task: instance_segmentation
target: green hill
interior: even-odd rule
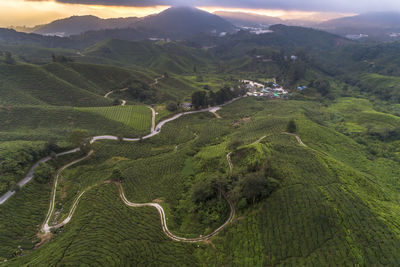
[[[49,105],[66,106],[103,106],[110,105],[112,100],[103,98],[107,92],[116,89],[122,89],[128,80],[139,80],[149,83],[153,80],[141,73],[116,67],[89,64],[75,63],[59,64],[61,63],[51,63],[44,65],[32,65],[19,63],[15,65],[0,64],[0,89],[1,93],[0,100],[0,104],[17,105],[15,104],[36,105],[45,104]]]
[[[76,193],[94,184],[100,184],[110,178],[113,169],[120,169],[124,178],[123,186],[128,200],[139,202],[160,201],[167,211],[168,225],[171,231],[182,236],[196,236],[208,233],[226,219],[227,208],[216,192],[199,203],[193,197],[197,183],[218,180],[234,202],[237,212],[235,220],[219,235],[211,239],[209,244],[182,244],[166,239],[159,226],[159,218],[155,209],[126,208],[118,196],[115,185],[101,185],[90,190],[84,197],[70,223],[48,243],[32,253],[9,262],[9,266],[25,264],[50,265],[56,262],[71,263],[88,261],[94,258],[113,266],[134,260],[145,265],[154,264],[169,265],[169,253],[173,253],[177,261],[198,265],[218,266],[223,265],[257,266],[274,265],[395,265],[399,260],[400,248],[398,180],[399,163],[386,154],[372,154],[367,146],[340,132],[336,127],[338,122],[333,117],[323,125],[315,122],[311,112],[317,111],[329,117],[330,111],[315,103],[296,101],[262,101],[248,97],[218,111],[222,120],[210,114],[189,115],[166,125],[161,134],[153,139],[139,143],[100,142],[93,158],[66,171],[61,186],[67,197],[58,194],[57,198],[64,208],[69,207]],[[246,199],[244,186],[249,176],[263,173],[280,185],[270,193],[254,199]],[[283,133],[290,118],[295,118],[298,134],[306,146],[299,144],[295,137]],[[333,105],[329,108],[346,113],[344,107],[349,99],[343,99],[339,106]],[[229,175],[229,166],[226,159],[227,152],[232,152],[233,173]],[[344,117],[345,122],[363,121],[355,112],[352,117]],[[385,141],[375,141],[378,147],[386,147]],[[390,121],[381,121],[381,128],[390,125]],[[68,212],[67,208],[61,210],[61,218]],[[99,241],[103,245],[98,249],[94,249]],[[155,260],[154,255],[164,255]],[[120,223],[113,223],[116,217]]]
[[[138,68],[148,68],[161,73],[165,72],[180,73],[192,73],[195,66],[199,71],[206,68],[207,68],[211,61],[211,59],[205,52],[198,50],[173,42],[153,42],[149,41],[135,42],[131,42],[119,40],[108,40],[87,49],[84,53],[85,56],[95,61],[99,59],[112,64],[124,64],[122,65]]]
[[[111,101],[82,88],[76,86],[65,80],[61,79],[39,66],[24,64],[10,65],[4,64],[0,64],[0,79],[1,83],[0,87],[1,93],[0,102],[3,104],[46,104],[63,106],[97,106],[108,105]]]

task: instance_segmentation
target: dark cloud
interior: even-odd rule
[[[396,0],[312,0],[196,0],[198,1],[192,0],[54,0],[56,1],[64,3],[107,5],[138,6],[138,7],[160,5],[169,5],[214,6],[242,8],[280,9],[291,10],[316,11],[345,12],[360,12],[377,11],[400,10],[400,1]]]
[[[170,1],[158,0],[56,0],[56,2],[72,4],[80,4],[95,5],[122,6],[129,6],[146,7],[158,5],[171,5],[165,2],[169,2]]]

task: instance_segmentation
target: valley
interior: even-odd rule
[[[269,27],[270,31],[257,34],[241,30],[222,17],[192,8],[172,8],[151,17],[109,20],[87,17],[62,20],[35,29],[36,33],[23,33],[0,28],[0,266],[356,266],[396,266],[400,260],[400,102],[398,43],[364,43],[315,29],[277,24]],[[71,33],[61,37],[39,35],[48,31]],[[73,25],[81,19],[94,22],[81,28]],[[247,16],[252,20],[265,20],[265,17]],[[112,28],[127,23],[136,27]]]

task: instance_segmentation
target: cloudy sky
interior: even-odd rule
[[[286,0],[175,0],[0,0],[0,26],[19,25],[25,25],[30,26],[43,23],[47,23],[55,19],[67,17],[73,15],[81,15],[90,14],[105,18],[114,17],[143,16],[160,12],[170,6],[179,5],[188,5],[200,7],[208,11],[223,10],[243,10],[261,14],[291,18],[307,17],[313,15],[329,14],[328,18],[337,16],[374,11],[400,10],[400,0]]]

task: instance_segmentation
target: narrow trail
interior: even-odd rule
[[[138,204],[130,202],[126,199],[122,186],[120,184],[119,187],[120,197],[126,205],[133,207],[138,207],[151,206],[156,208],[160,215],[161,223],[164,233],[173,240],[181,242],[189,242],[191,243],[204,241],[218,234],[223,229],[233,220],[235,213],[234,205],[227,197],[224,193],[224,196],[230,207],[230,215],[227,221],[212,233],[208,235],[195,238],[184,238],[173,235],[168,229],[166,222],[166,218],[164,210],[159,204],[153,203]],[[41,227],[41,231],[46,235],[49,234],[52,229],[57,229],[64,226],[70,222],[78,205],[81,198],[90,188],[82,191],[75,200],[67,217],[64,221],[54,226],[50,226],[49,224],[55,209],[55,205],[57,188],[59,178],[62,172],[68,168],[90,157],[94,153],[92,149],[86,156],[69,163],[58,170],[54,180],[48,211],[44,222]],[[238,97],[222,105],[216,107],[212,107],[200,110],[179,113],[168,119],[164,120],[157,124],[156,129],[154,129],[152,125],[152,132],[148,135],[141,138],[143,139],[148,139],[160,133],[161,129],[164,125],[185,115],[194,114],[205,112],[210,112],[210,110],[220,109],[222,107],[230,104],[243,97]],[[49,161],[51,157],[46,157],[34,165],[29,172],[26,178],[23,179],[20,183],[22,186],[29,182],[34,176],[34,170],[38,167],[39,163]],[[120,140],[115,136],[105,135],[103,136],[96,136],[91,139],[90,142],[92,144],[97,141],[102,140]],[[62,156],[78,152],[81,149],[77,148],[72,150],[57,154],[57,156]],[[10,195],[7,193],[0,198],[0,205],[10,198],[15,192]],[[131,142],[136,142],[142,139],[138,138],[123,138],[122,141]]]
[[[232,152],[229,152],[226,156],[228,163],[230,171],[231,174],[233,170],[233,165],[231,161],[231,156]]]
[[[290,136],[294,136],[297,140],[299,144],[305,147],[309,147],[304,143],[303,143],[302,139],[296,134],[285,132],[283,132],[283,134],[290,135]]]
[[[196,238],[184,238],[173,235],[168,229],[166,222],[166,218],[164,210],[159,204],[153,203],[140,204],[129,202],[125,197],[122,186],[119,184],[120,195],[125,204],[132,207],[138,207],[151,206],[156,208],[160,215],[162,228],[165,234],[173,240],[181,242],[200,242],[208,239],[217,234],[233,220],[235,214],[235,210],[232,202],[224,195],[229,205],[231,210],[229,218],[223,225],[207,236]],[[50,226],[49,223],[54,212],[57,186],[59,177],[64,170],[88,158],[93,154],[93,150],[84,157],[74,161],[64,166],[57,172],[54,183],[48,212],[44,222],[41,227],[41,231],[47,234],[53,229],[57,229],[69,223],[72,218],[81,198],[88,189],[81,192],[74,202],[67,218],[62,222],[54,226]],[[163,126],[169,122],[173,121],[185,115],[194,114],[205,112],[210,112],[210,110],[220,109],[223,106],[228,105],[239,99],[241,98],[239,97],[217,107],[212,107],[200,110],[186,112],[177,114],[169,119],[163,120],[157,125],[155,130],[152,126],[152,132],[148,135],[141,138],[143,139],[148,139],[160,133]],[[100,140],[120,140],[115,136],[109,136],[99,136],[93,137],[90,141],[91,144]],[[131,142],[136,142],[140,140],[140,138],[123,138],[122,141]]]
[[[242,98],[243,97],[238,97],[226,103],[216,107],[212,107],[200,110],[185,112],[177,114],[170,118],[164,120],[159,122],[156,126],[154,130],[152,126],[152,130],[151,133],[141,138],[144,139],[148,139],[160,133],[162,128],[164,125],[181,117],[181,116],[200,113],[205,112],[210,112],[210,110],[214,110],[216,108],[220,108],[224,106],[228,105]],[[17,184],[22,187],[32,180],[34,176],[34,170],[38,167],[40,163],[44,163],[52,159],[50,157],[45,157],[33,165],[24,179]],[[104,140],[112,140],[117,141],[119,140],[117,136],[107,135],[97,136],[91,138],[90,143],[92,144],[97,141]],[[0,197],[0,205],[4,204],[9,198],[15,194],[15,191],[8,191]],[[72,150],[57,154],[56,157],[62,156],[75,153],[81,150],[77,148]],[[140,141],[140,138],[123,138],[122,141],[127,142],[135,142]]]
[[[111,91],[105,94],[104,97],[105,98],[109,98],[110,95],[114,93],[114,90],[111,90]],[[121,100],[121,106],[125,106],[127,102],[126,100]],[[116,91],[123,92],[128,90],[128,88],[125,88],[123,89],[122,89]]]
[[[151,88],[152,87],[158,84],[160,82],[158,81],[165,78],[165,77],[163,74],[162,76],[154,79],[154,83],[150,84]]]
[[[257,144],[261,142],[261,141],[267,137],[268,136],[264,136],[252,143],[253,144]]]
[[[153,132],[155,131],[156,117],[156,112],[153,107],[149,106],[150,110],[151,108],[152,114],[152,121],[151,130],[149,131]]]
[[[235,209],[233,203],[227,198],[224,193],[224,196],[230,207],[230,213],[229,217],[225,223],[221,225],[221,226],[211,233],[205,236],[201,236],[197,238],[187,238],[179,237],[171,233],[167,226],[166,217],[165,212],[162,206],[156,203],[133,203],[128,201],[124,193],[122,185],[120,183],[116,183],[118,187],[120,197],[124,203],[128,206],[137,208],[144,207],[152,207],[156,208],[160,216],[161,224],[163,232],[171,239],[175,241],[182,242],[192,243],[201,242],[207,240],[216,235],[226,227],[233,219],[235,215]]]
[[[221,107],[216,107],[209,110],[209,111],[215,115],[217,117],[215,118],[221,119],[222,117],[216,112],[221,109],[219,108]]]
[[[63,171],[71,166],[76,164],[88,158],[92,155],[94,151],[92,149],[87,155],[81,158],[69,163],[58,170],[54,180],[54,182],[52,190],[50,202],[49,209],[44,222],[41,228],[41,230],[45,233],[49,233],[52,228],[58,228],[62,226],[69,222],[75,210],[76,206],[84,192],[82,192],[75,202],[71,209],[70,213],[68,217],[64,222],[60,224],[61,226],[57,227],[50,227],[49,224],[50,221],[54,211],[55,205],[56,194],[58,182],[60,176]]]
[[[30,169],[26,175],[17,185],[21,188],[31,181],[34,177],[34,172],[37,167],[42,163],[45,163],[53,159],[49,156],[40,160],[33,165]],[[11,190],[3,194],[0,198],[0,206],[4,203],[12,196],[17,192]],[[78,148],[65,152],[56,154],[56,157],[58,157],[75,153],[81,150]]]

